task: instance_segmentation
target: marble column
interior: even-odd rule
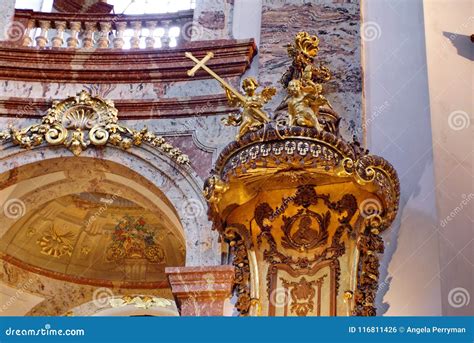
[[[0,30],[0,41],[8,40],[8,36],[10,36],[16,32],[10,32],[13,30],[12,26],[13,22],[14,8],[15,4],[15,0],[4,0],[0,2],[0,28],[4,28]]]
[[[170,267],[165,270],[168,277],[171,288],[180,312],[181,316],[217,316],[230,315],[229,302],[232,292],[232,288],[234,280],[234,266],[221,265],[223,266],[191,267]]]

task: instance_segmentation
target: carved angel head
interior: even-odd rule
[[[246,94],[250,96],[254,94],[259,85],[255,78],[251,77],[248,77],[244,79],[242,83],[242,88],[245,92]]]

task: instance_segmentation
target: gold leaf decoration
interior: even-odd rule
[[[118,123],[118,112],[112,101],[92,96],[87,92],[83,90],[74,97],[70,97],[62,101],[55,101],[42,119],[40,124],[35,124],[25,128],[19,129],[12,127],[0,133],[0,142],[6,142],[10,141],[14,144],[26,149],[41,145],[45,142],[50,145],[63,145],[71,151],[76,157],[91,145],[96,146],[103,146],[107,144],[111,144],[125,150],[129,149],[133,146],[139,146],[144,142],[158,148],[180,165],[189,165],[189,158],[178,149],[167,143],[163,137],[157,136],[153,133],[148,131],[146,127],[139,131],[127,127]]]
[[[41,247],[41,253],[52,257],[59,258],[65,255],[71,256],[73,249],[73,242],[75,235],[71,231],[67,231],[63,233],[58,232],[53,226],[50,229],[46,230],[42,237],[37,240],[37,244]]]

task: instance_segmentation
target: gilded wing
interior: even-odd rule
[[[315,95],[311,93],[305,93],[303,100],[305,103],[310,105],[316,101],[318,97]]]

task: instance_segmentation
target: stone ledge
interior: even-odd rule
[[[61,82],[78,83],[119,83],[142,82],[163,82],[191,80],[186,71],[194,67],[194,63],[183,55],[187,50],[200,59],[205,56],[207,52],[212,51],[215,57],[206,64],[222,77],[240,76],[248,69],[252,60],[256,53],[255,41],[251,40],[221,40],[209,42],[190,42],[177,48],[167,49],[133,49],[127,50],[106,48],[106,49],[39,48],[21,47],[12,47],[6,42],[0,42],[0,79],[9,80]],[[192,79],[207,79],[212,78],[205,71],[199,70]]]
[[[173,294],[182,316],[221,316],[225,314],[225,303],[231,297],[235,274],[234,267],[229,265],[219,265],[221,266],[197,267],[167,267],[165,270],[169,280]]]

